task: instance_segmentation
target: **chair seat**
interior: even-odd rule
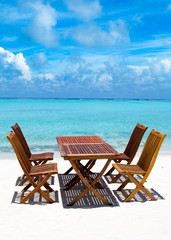
[[[53,152],[47,152],[47,153],[33,154],[30,155],[32,156],[28,159],[31,161],[48,160],[53,160],[54,154]]]
[[[48,163],[50,164],[45,164],[41,165],[31,166],[30,173],[31,176],[40,175],[51,173],[53,174],[57,174],[58,172],[57,167],[57,163]]]
[[[137,165],[131,165],[125,164],[115,163],[117,164],[113,164],[113,165],[117,171],[121,174],[126,174],[127,172],[131,174],[142,174],[142,175],[146,173],[144,170]]]

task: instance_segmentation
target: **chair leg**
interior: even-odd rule
[[[121,174],[118,174],[117,176],[113,178],[111,182],[109,184],[115,183],[121,176]]]
[[[132,192],[124,201],[125,202],[126,202],[130,201],[139,190],[141,190],[148,196],[153,200],[156,201],[154,200],[158,200],[145,188],[142,184],[146,181],[143,179],[142,178],[141,182],[139,182],[130,174],[126,174],[128,175],[130,180],[137,186]]]
[[[130,181],[130,179],[128,177],[121,185],[117,190],[117,191],[121,191]]]
[[[23,186],[23,185],[27,180],[26,176],[24,175],[26,174],[24,174],[21,179],[20,184],[19,182],[18,186]]]
[[[47,180],[50,178],[51,174],[52,173],[47,174],[37,185],[33,179],[32,180],[30,183],[33,185],[34,189],[26,196],[22,198],[21,197],[20,203],[25,203],[35,192],[39,192],[45,200],[49,203],[53,203],[54,202],[42,189],[41,191],[41,187],[47,182]],[[23,193],[24,195],[24,190]]]
[[[115,169],[113,166],[105,175],[106,176],[111,174]]]
[[[71,166],[64,174],[64,175],[68,175],[73,169]]]
[[[48,183],[45,183],[44,186],[49,192],[53,192],[54,190],[54,189],[50,187]]]
[[[54,190],[54,189],[50,187],[48,183],[45,183],[44,186],[49,192],[53,192]],[[23,191],[24,189],[24,192],[28,190],[32,185],[33,184],[29,183],[24,187]],[[38,179],[39,178],[35,178],[34,181],[37,181]],[[27,182],[27,180],[28,180],[25,176]]]
[[[111,167],[111,169],[105,174],[105,176],[110,175],[115,169],[114,167]],[[112,181],[110,183],[115,183],[120,178],[121,175],[119,176],[117,175],[115,178],[112,179]],[[115,163],[120,163],[122,160],[115,159],[115,160],[113,159],[113,160]],[[116,177],[118,177],[117,179]],[[116,178],[116,179],[115,178]]]

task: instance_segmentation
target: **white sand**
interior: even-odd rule
[[[55,178],[55,184],[53,188],[58,191],[59,202],[52,204],[46,204],[42,205],[38,204],[33,205],[27,204],[21,204],[11,203],[15,191],[20,191],[21,187],[15,186],[17,177],[21,175],[22,171],[16,159],[10,160],[0,160],[0,239],[6,240],[41,239],[47,239],[70,240],[74,239],[111,240],[117,240],[136,239],[150,240],[154,239],[167,240],[171,239],[171,176],[170,172],[171,168],[171,155],[159,153],[159,156],[150,176],[145,184],[146,187],[155,189],[165,199],[156,201],[137,202],[125,203],[119,202],[120,207],[114,207],[82,208],[75,209],[71,208],[63,208],[62,202],[59,189],[58,178]],[[67,169],[68,164],[61,159],[57,159],[59,172],[62,173]],[[115,190],[119,184],[113,184],[109,186],[111,190]],[[129,184],[127,188],[133,189],[133,184]],[[136,157],[135,162],[138,161]]]

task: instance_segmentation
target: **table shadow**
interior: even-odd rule
[[[90,191],[82,198],[72,206],[68,206],[69,203],[74,199],[82,192],[84,191],[85,187],[82,181],[81,180],[69,190],[65,190],[64,187],[70,180],[76,176],[76,174],[70,174],[66,175],[62,174],[58,174],[60,189],[63,206],[65,208],[91,208],[104,207],[108,207],[110,206],[105,204]],[[105,198],[110,202],[113,204],[109,207],[114,207],[119,206],[119,204],[112,192],[108,187],[103,179],[101,178],[99,181],[99,183],[103,186],[100,189],[95,187],[96,191],[97,191]],[[92,176],[90,177],[95,178],[97,175],[97,173],[94,173],[90,175]]]

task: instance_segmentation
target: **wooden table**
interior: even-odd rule
[[[104,141],[98,136],[70,136],[66,137],[56,137],[57,140],[61,156],[66,160],[70,162],[72,167],[77,174],[76,178],[75,178],[66,186],[66,190],[70,189],[73,186],[81,179],[85,186],[85,190],[72,201],[67,205],[71,206],[82,198],[88,191],[92,191],[94,194],[96,196],[106,204],[111,205],[111,203],[96,191],[95,186],[100,188],[100,184],[98,184],[98,180],[99,181],[112,160],[116,158],[119,154],[115,149]],[[100,172],[95,179],[91,178],[90,173],[91,168],[93,167],[97,159],[106,159],[106,163]],[[84,166],[80,161],[82,160],[89,160]]]

